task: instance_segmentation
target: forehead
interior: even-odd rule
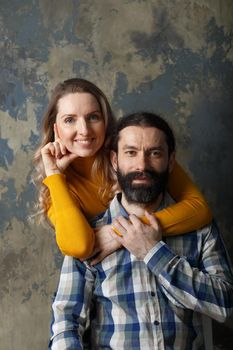
[[[119,136],[119,147],[127,145],[128,146],[132,146],[138,148],[142,147],[145,148],[151,148],[160,146],[161,147],[167,147],[166,137],[165,133],[161,130],[154,127],[129,126],[120,131]]]
[[[99,104],[95,96],[90,93],[82,92],[77,92],[75,93],[69,93],[63,96],[58,100],[57,107],[59,112],[68,110],[72,111],[73,109],[74,113],[76,109],[82,110],[86,110],[90,109],[95,110],[101,109],[100,108]]]

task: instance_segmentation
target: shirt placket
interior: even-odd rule
[[[149,298],[150,302],[150,313],[151,327],[153,335],[154,349],[163,350],[164,350],[164,340],[162,328],[161,315],[158,297],[157,292],[157,284],[156,280],[154,276],[150,276],[150,280],[148,284],[150,292]]]

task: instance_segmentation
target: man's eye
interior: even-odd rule
[[[128,156],[132,156],[131,157],[136,155],[136,152],[131,150],[130,151],[126,151],[125,154],[127,154]]]
[[[152,157],[159,157],[161,154],[161,152],[159,151],[152,151],[151,154]]]

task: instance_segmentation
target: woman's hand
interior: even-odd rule
[[[116,241],[110,234],[109,232],[111,225],[105,225],[100,228],[96,230],[95,231],[95,246],[93,255],[93,259],[92,257],[89,264],[94,265],[100,262],[107,256],[114,252],[120,248],[121,248],[121,244]]]
[[[78,155],[69,152],[68,150],[61,140],[58,135],[58,132],[56,124],[54,124],[54,129],[55,141],[47,144],[41,149],[41,153],[42,159],[44,165],[46,176],[52,175],[53,174],[60,173],[64,172],[67,167],[72,163],[72,161],[78,157]]]

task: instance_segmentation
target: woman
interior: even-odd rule
[[[56,231],[56,240],[61,251],[65,254],[81,258],[86,258],[93,252],[95,239],[93,229],[88,225],[89,220],[105,210],[114,191],[114,179],[109,160],[109,145],[111,134],[114,124],[114,120],[111,109],[106,97],[100,89],[90,82],[82,79],[74,78],[58,84],[54,91],[43,121],[43,140],[35,155],[35,162],[38,173],[37,182],[39,186],[39,200],[38,204],[40,216],[44,217],[48,216]],[[161,224],[164,235],[172,235],[184,233],[202,227],[211,220],[211,212],[204,199],[196,187],[177,163],[169,179],[169,192],[177,203],[155,214]],[[116,243],[111,246],[101,256],[102,258],[118,248]]]

